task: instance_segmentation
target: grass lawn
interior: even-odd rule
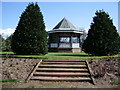
[[[12,52],[0,52],[0,54],[15,54]]]
[[[77,53],[62,53],[58,52],[52,53],[51,52],[45,55],[16,55],[12,52],[0,52],[0,55],[1,53],[3,57],[14,57],[29,58],[39,58],[51,60],[77,60],[92,59],[102,58],[115,57],[120,57],[120,53],[116,55],[112,56],[92,56],[87,54],[83,52]]]
[[[0,79],[0,82],[18,82],[18,80],[14,79]]]
[[[110,84],[116,84],[116,85],[120,84],[120,81],[115,81]]]

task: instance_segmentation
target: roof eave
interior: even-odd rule
[[[48,31],[48,33],[55,33],[59,32],[63,33],[61,32],[72,33],[70,32],[75,33],[83,34],[83,32],[81,31],[57,31],[51,30],[53,31]]]

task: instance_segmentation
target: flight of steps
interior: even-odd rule
[[[42,60],[36,67],[33,71],[30,77],[28,78],[31,80],[49,81],[87,81],[92,82],[92,79],[90,74],[89,69],[87,65],[86,61],[74,60]]]

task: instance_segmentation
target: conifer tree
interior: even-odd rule
[[[5,51],[11,51],[11,43],[12,35],[11,35],[5,40],[5,45],[6,47]]]
[[[119,51],[119,34],[117,32],[116,28],[113,24],[112,20],[109,15],[109,13],[108,15],[105,11],[101,10],[100,11],[96,11],[95,15],[96,14],[95,18],[94,16],[93,19],[93,24],[92,22],[88,33],[88,37],[86,39],[83,44],[83,48],[84,52],[94,55],[114,55],[118,53]]]
[[[45,26],[43,18],[43,16],[37,3],[33,4],[35,3],[30,3],[22,14],[20,18],[20,20],[18,24],[18,26],[17,26],[12,38],[11,47],[14,53],[19,54],[27,54],[25,55],[32,54],[46,54],[48,50],[46,49],[48,48],[47,45],[47,34],[45,30]]]
[[[6,49],[5,40],[0,33],[0,40],[1,40],[0,44],[1,50],[0,48],[1,51],[5,51]]]

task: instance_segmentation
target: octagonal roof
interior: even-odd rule
[[[62,32],[70,32],[83,34],[83,31],[80,31],[80,29],[77,29],[70,21],[65,18],[63,18],[52,30],[47,33],[51,33]]]
[[[76,29],[74,25],[68,20],[65,18],[64,18],[52,29],[64,29],[62,28],[66,29],[64,28],[69,29],[67,28],[72,29]]]

